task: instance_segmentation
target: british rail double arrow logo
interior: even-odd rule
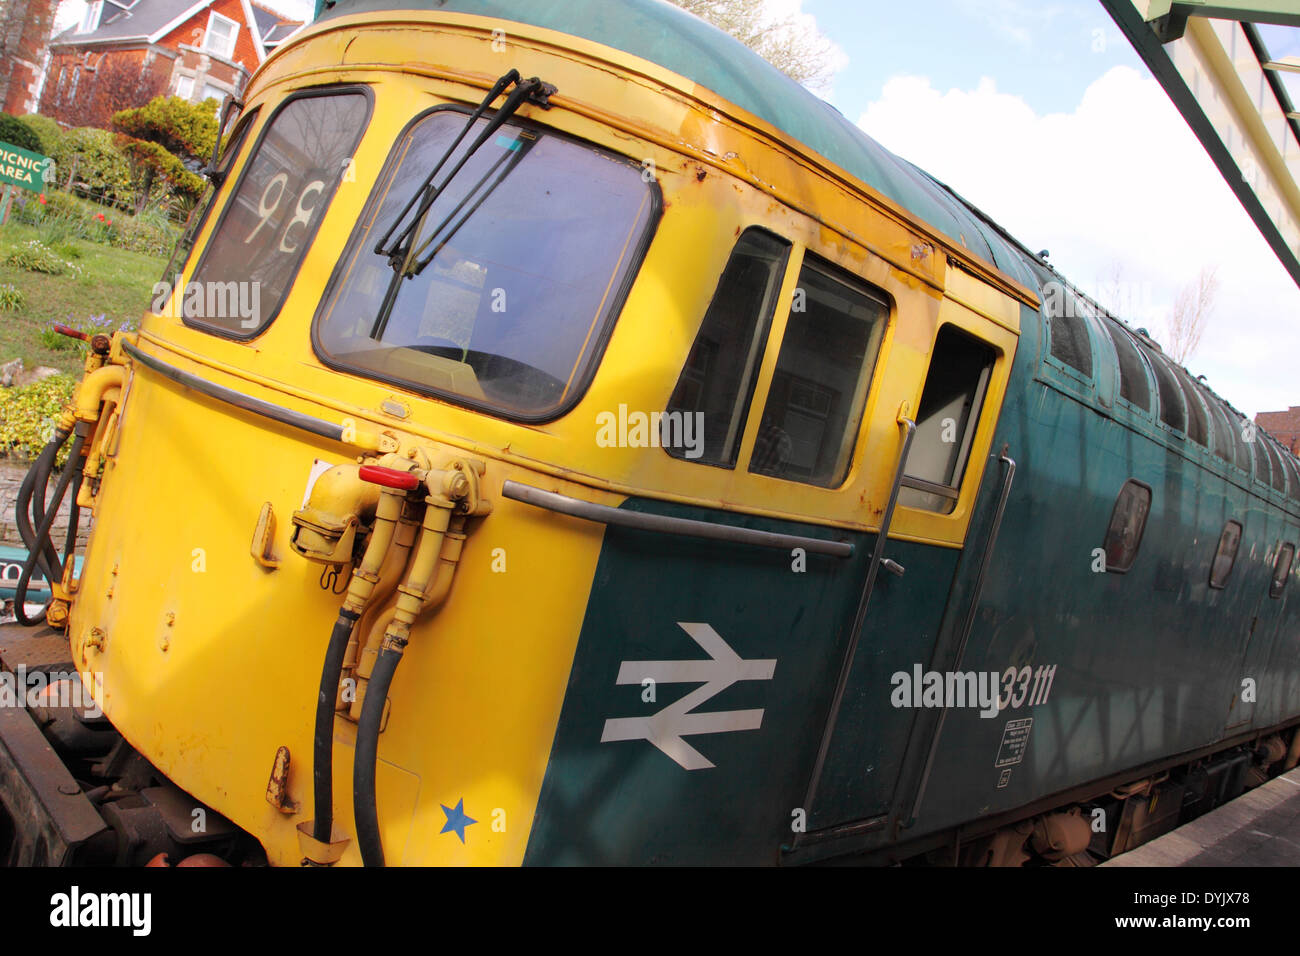
[[[760,727],[764,710],[760,709],[697,713],[692,711],[737,682],[747,680],[771,680],[777,660],[744,660],[706,623],[677,623],[710,656],[707,660],[654,661],[622,661],[616,681],[618,685],[641,684],[648,679],[658,684],[681,683],[703,683],[700,687],[651,716],[606,719],[600,742],[646,739],[686,770],[710,769],[715,765],[684,740],[684,736],[754,730]]]

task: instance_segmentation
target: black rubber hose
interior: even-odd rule
[[[48,480],[59,450],[67,439],[69,432],[58,432],[53,440],[46,444],[24,477],[17,497],[16,518],[17,529],[29,553],[36,549],[35,527],[39,525],[44,516],[44,500],[48,487]],[[39,510],[32,508],[38,484],[41,492]],[[42,569],[47,569],[49,555],[47,551],[42,551]]]
[[[381,650],[367,687],[357,732],[353,782],[353,797],[356,835],[365,867],[385,867],[384,854],[377,817],[375,784],[378,740],[386,700],[393,676],[402,657],[402,651],[386,646]]]
[[[28,550],[28,557],[15,590],[14,613],[19,623],[28,626],[42,623],[48,601],[36,617],[29,617],[25,609],[27,590],[32,574],[39,564],[50,587],[61,578],[61,566],[57,551],[50,540],[49,531],[68,483],[79,471],[79,457],[84,438],[78,434],[56,490],[56,496],[48,514],[43,506],[49,478],[59,450],[69,434],[61,431],[45,448],[25,477],[19,492],[16,517],[17,528]],[[40,528],[33,530],[33,517]]]
[[[332,781],[333,733],[335,718],[335,708],[345,655],[358,615],[346,609],[342,609],[331,633],[321,674],[315,721],[313,766],[314,778],[314,815],[313,838],[328,845],[332,829],[333,805]]]
[[[49,481],[56,465],[58,449],[56,448],[44,463],[41,471],[37,473],[30,507],[31,523],[30,527],[38,529],[45,520]],[[42,566],[57,577],[61,575],[62,564],[49,534],[41,536],[38,531],[32,531],[35,547],[41,554]],[[64,467],[75,471],[80,469],[80,462],[73,459],[71,449]],[[61,501],[54,501],[52,507],[56,512]]]
[[[70,495],[71,504],[63,559],[63,569],[67,568],[69,563],[75,560],[76,541],[80,518],[80,508],[77,502],[84,476],[79,466],[71,486]]]
[[[15,616],[22,612],[21,622],[25,624],[36,623],[26,618],[24,607],[26,599],[26,593],[32,574],[45,548],[54,549],[50,540],[50,531],[61,503],[74,476],[78,474],[80,453],[85,440],[84,435],[77,435],[73,441],[68,460],[56,486],[54,497],[35,534],[37,549],[30,551],[15,589]],[[62,578],[56,551],[54,554],[54,567],[46,572],[51,591],[54,583]]]

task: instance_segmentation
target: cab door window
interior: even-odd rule
[[[951,325],[944,325],[938,334],[917,417],[917,429],[910,451],[899,500],[902,505],[948,514],[954,510],[984,397],[997,355],[991,347]]]
[[[703,452],[669,441],[663,445],[668,454],[696,462],[729,468],[734,467],[757,375],[757,369],[786,266],[789,243],[759,229],[748,229],[736,243],[666,410],[671,414],[703,414]]]
[[[808,255],[803,263],[750,463],[752,473],[825,487],[840,486],[847,477],[873,371],[890,310],[885,296],[828,264]]]

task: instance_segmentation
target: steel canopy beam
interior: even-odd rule
[[[1213,3],[1185,3],[1174,0],[1100,0],[1176,106],[1293,280],[1300,286],[1300,142],[1292,105],[1263,58],[1259,35],[1249,22],[1239,22],[1248,15],[1271,22],[1300,22],[1297,0],[1217,0]],[[1176,20],[1184,18],[1183,7],[1196,14],[1170,30],[1169,14]],[[1209,12],[1234,19],[1207,19]],[[1181,196],[1177,201],[1194,202],[1196,197]]]
[[[1294,0],[1211,0],[1150,0],[1145,19],[1151,21],[1166,16],[1198,17],[1226,19],[1244,22],[1267,23],[1300,27],[1300,13]]]

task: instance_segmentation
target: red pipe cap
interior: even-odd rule
[[[52,326],[53,330],[63,335],[85,341],[89,340],[90,336],[88,334],[63,324],[55,323]]]
[[[386,487],[410,491],[419,487],[421,483],[419,477],[412,473],[380,466],[367,465],[359,468],[359,476],[362,480]]]

